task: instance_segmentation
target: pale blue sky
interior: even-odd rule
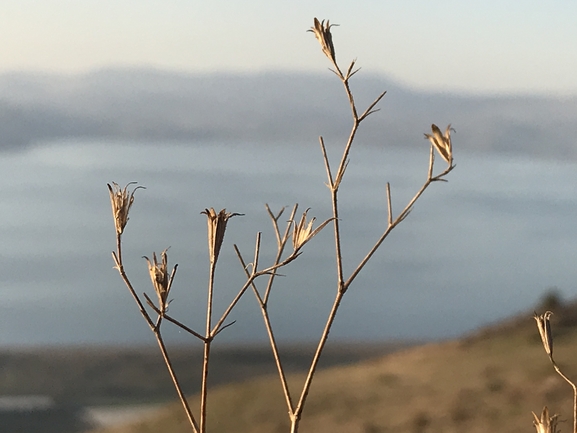
[[[187,71],[218,71],[306,70],[321,72],[327,65],[312,34],[305,32],[315,15],[341,25],[333,30],[338,58],[344,63],[356,57],[364,71],[386,74],[402,83],[421,89],[492,93],[503,92],[577,94],[577,2],[557,0],[541,1],[486,0],[482,1],[416,0],[387,1],[293,0],[198,1],[194,0],[1,0],[0,6],[0,71],[43,70],[62,72],[81,72],[109,66],[148,66]]]

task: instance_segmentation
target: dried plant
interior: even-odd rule
[[[167,270],[167,264],[168,260],[167,253],[167,248],[161,254],[162,261],[159,264],[156,257],[156,253],[153,253],[153,258],[152,263],[146,256],[145,258],[148,264],[151,281],[154,289],[158,297],[159,304],[159,308],[163,314],[166,312],[168,305],[168,297],[172,283],[172,279]],[[175,267],[172,276],[176,271],[176,265]]]
[[[318,138],[323,157],[332,208],[332,214],[315,228],[316,217],[309,218],[307,209],[297,219],[298,204],[294,205],[284,229],[278,224],[285,208],[274,214],[267,204],[266,209],[271,220],[277,243],[276,254],[272,263],[264,267],[260,266],[261,233],[257,233],[255,246],[251,263],[245,259],[238,246],[233,246],[246,277],[237,293],[218,320],[213,321],[214,276],[220,251],[223,245],[226,228],[230,218],[241,214],[208,208],[201,212],[207,216],[208,230],[209,272],[206,323],[205,333],[200,333],[188,327],[168,314],[168,297],[177,266],[168,275],[168,257],[165,249],[161,254],[161,262],[154,253],[151,260],[146,258],[151,280],[158,299],[158,306],[144,293],[144,298],[156,316],[155,321],[145,308],[127,276],[123,268],[121,236],[127,224],[129,212],[134,200],[134,193],[140,186],[129,192],[129,183],[123,190],[115,183],[109,186],[116,230],[117,248],[113,255],[117,270],[136,302],[140,312],[154,334],[193,431],[197,433],[206,433],[207,395],[211,344],[221,331],[233,323],[225,324],[227,318],[247,290],[251,289],[260,308],[274,358],[287,407],[291,433],[298,432],[303,411],[323,351],[343,297],[357,277],[394,228],[400,224],[410,213],[415,203],[432,183],[446,180],[447,174],[454,169],[450,124],[443,135],[437,126],[432,125],[432,134],[424,134],[431,142],[427,173],[424,182],[400,213],[393,215],[390,184],[386,185],[388,217],[383,231],[349,275],[345,275],[342,250],[341,234],[343,230],[338,201],[339,189],[349,162],[349,155],[358,129],[362,122],[379,110],[376,106],[385,95],[384,90],[360,115],[349,85],[349,80],[358,71],[353,60],[343,74],[336,60],[336,53],[331,30],[335,25],[315,18],[311,29],[332,66],[332,70],[342,83],[349,102],[353,123],[335,171],[331,168],[323,137]],[[336,277],[337,285],[334,300],[304,382],[299,392],[295,394],[290,390],[268,310],[270,297],[275,279],[279,276],[278,270],[288,265],[300,256],[307,243],[329,224],[333,225]],[[166,320],[199,339],[204,346],[199,421],[195,418],[181,389],[162,338],[161,326]],[[434,176],[435,149],[448,164],[445,170]],[[257,279],[267,276],[265,287],[258,289]]]
[[[569,379],[559,368],[553,357],[553,338],[551,328],[550,319],[553,314],[551,311],[547,311],[543,314],[539,316],[536,312],[534,315],[543,346],[556,372],[572,387],[574,396],[573,415],[573,433],[577,433],[577,388],[574,382]],[[537,429],[537,433],[555,433],[557,424],[557,415],[549,417],[547,408],[545,405],[540,421],[533,411],[535,421],[534,423]]]
[[[131,182],[122,189],[114,181],[111,186],[109,183],[108,186],[111,202],[112,212],[117,234],[121,236],[128,221],[128,215],[131,207],[134,201],[134,194],[136,190],[143,187],[137,187],[130,192],[128,190],[129,186],[135,184],[135,182]]]
[[[451,125],[448,125],[446,129],[444,134],[442,134],[439,128],[434,124],[432,124],[432,135],[428,134],[424,134],[426,138],[430,140],[430,141],[441,156],[448,164],[450,167],[452,164],[452,146],[450,133],[455,130],[451,128]]]
[[[546,405],[543,410],[540,419],[533,411],[532,413],[534,417],[534,425],[536,428],[537,433],[558,433],[557,427],[558,419],[558,414],[550,416]]]

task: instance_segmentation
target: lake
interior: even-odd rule
[[[0,325],[0,345],[95,344],[141,344],[154,341],[112,264],[111,251],[116,247],[107,186],[113,180],[122,185],[135,180],[147,190],[138,190],[123,240],[126,268],[139,293],[153,294],[144,257],[170,246],[169,265],[180,264],[171,295],[170,313],[200,331],[204,326],[208,261],[206,249],[206,217],[199,213],[208,207],[246,214],[230,220],[217,269],[215,307],[218,316],[243,283],[243,273],[231,245],[237,244],[249,262],[252,258],[256,231],[262,231],[263,265],[269,262],[277,244],[264,206],[266,202],[275,210],[297,203],[320,221],[330,217],[330,204],[323,163],[317,142],[267,145],[244,143],[112,143],[73,141],[42,143],[22,153],[4,153],[1,159],[0,226],[2,243]],[[531,309],[549,287],[556,286],[566,299],[577,295],[574,248],[577,242],[576,163],[569,161],[542,161],[506,155],[461,154],[455,149],[456,169],[448,176],[449,182],[433,184],[401,225],[396,228],[344,298],[332,336],[344,340],[372,340],[398,338],[436,339],[457,336],[510,314]],[[351,272],[385,228],[387,218],[385,184],[391,182],[394,213],[398,213],[424,181],[428,163],[428,144],[423,140],[410,149],[363,147],[353,149],[340,197],[346,275]],[[283,270],[270,300],[270,312],[278,338],[284,341],[313,340],[320,332],[335,294],[334,245],[330,226],[306,246],[303,256]],[[253,294],[247,293],[230,319],[237,322],[220,335],[224,342],[262,341],[266,338]],[[169,338],[181,341],[188,337],[168,328]],[[338,148],[330,148],[333,168],[337,166]],[[438,158],[439,172],[445,162]]]

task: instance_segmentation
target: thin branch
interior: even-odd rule
[[[117,234],[117,252],[112,252],[112,256],[116,266],[116,268],[129,291],[136,303],[141,314],[151,329],[152,331],[155,327],[154,323],[145,309],[139,297],[133,287],[125,272],[122,259],[122,251],[121,234]]]
[[[205,337],[183,324],[179,321],[166,314],[166,312],[162,313],[154,304],[147,294],[143,292],[143,295],[146,299],[148,304],[158,315],[163,317],[166,320],[174,324],[202,341],[206,341]]]
[[[155,336],[164,360],[166,366],[174,385],[178,396],[182,404],[190,424],[193,429],[194,433],[199,433],[199,427],[182,390],[167,351],[159,329],[161,319],[161,315],[159,315],[157,323],[154,323],[145,309],[140,299],[136,293],[124,270],[122,258],[122,249],[121,234],[117,234],[117,252],[112,253],[113,259],[121,277],[136,302],[143,317],[153,332]],[[155,310],[158,310],[146,295],[144,295]],[[173,269],[172,278],[173,278],[176,268]]]
[[[373,109],[380,101],[385,95],[388,92],[384,91],[369,105],[369,106],[365,111],[359,118],[359,122],[363,120],[371,114],[377,111],[379,111],[379,109],[377,109],[373,110]]]
[[[552,358],[551,359],[552,363],[557,373],[572,387],[573,391],[574,400],[573,415],[574,413],[573,419],[574,417],[573,424],[573,433],[577,433],[577,386],[566,376],[562,373],[560,369]]]
[[[348,160],[348,156],[358,128],[359,122],[357,118],[355,118],[349,137],[345,146],[337,172],[336,179],[333,186],[333,189],[338,189],[344,173],[345,167]],[[356,113],[356,107],[355,110]]]
[[[255,277],[256,272],[259,253],[260,249],[260,244],[261,234],[262,233],[258,232],[256,238],[256,243],[255,247],[254,260],[251,273],[245,270],[247,272],[248,278],[233,300],[229,305],[218,321],[214,327],[210,332],[210,336],[214,337],[218,333],[220,332],[220,328],[232,310],[236,305],[243,295]],[[234,248],[238,255],[238,249],[236,245],[234,245]]]
[[[278,225],[278,221],[280,217],[283,213],[286,207],[282,207],[278,214],[275,216],[272,212],[268,204],[265,204],[265,207],[272,221],[274,230],[277,240],[277,248],[280,247],[281,240],[280,233]]]
[[[260,248],[261,238],[261,232],[257,232],[257,235],[255,249],[253,261],[252,272],[253,274],[257,272],[258,270],[258,264]]]
[[[255,277],[251,275],[251,277],[246,281],[233,300],[229,305],[218,321],[214,326],[210,332],[209,338],[213,338],[220,332],[220,328],[223,324],[226,319],[248,288],[251,282]],[[236,244],[234,247],[236,251],[237,249]]]
[[[199,428],[196,420],[192,413],[186,397],[183,392],[176,375],[167,351],[163,340],[159,330],[156,330],[154,333],[161,352],[166,365],[172,380],[177,392],[179,398],[182,404],[188,419],[195,433],[199,433]]]
[[[298,404],[294,411],[292,420],[293,424],[298,424],[308,396],[314,375],[316,372],[317,366],[326,343],[333,323],[335,319],[340,303],[345,292],[343,291],[338,291],[335,298],[334,302],[328,317],[316,351],[307,375]]]
[[[284,234],[279,245],[277,249],[277,255],[273,264],[278,265],[280,261],[285,248],[288,241],[291,235],[291,228],[294,221],[295,216],[298,209],[298,203],[293,206],[292,211],[286,226]],[[264,305],[267,305],[270,294],[274,280],[278,274],[276,272],[271,274],[269,279],[264,293],[263,300]]]
[[[334,184],[329,161],[326,149],[322,135],[319,139],[322,153],[324,161],[327,174],[328,182],[328,186],[332,191],[334,188]]]
[[[211,256],[209,272],[208,293],[207,305],[206,326],[203,355],[202,374],[200,404],[200,409],[201,413],[200,418],[200,433],[206,433],[207,406],[208,384],[210,353],[212,339],[211,330],[211,324],[213,305],[214,279],[216,262]]]
[[[289,414],[292,416],[294,410],[290,391],[280,356],[278,348],[268,313],[266,302],[261,297],[253,281],[251,284],[253,291],[261,309],[265,326],[269,339],[269,341],[279,376]],[[247,276],[250,277],[250,275],[246,269],[247,267],[241,253],[235,246],[239,260]],[[296,212],[296,205],[293,212]],[[272,274],[271,279],[275,276]]]
[[[344,78],[348,80],[352,75],[352,72],[351,72],[354,67],[355,63],[356,63],[356,59],[352,60],[347,70],[346,77]]]
[[[393,222],[392,200],[391,197],[390,182],[387,182],[386,186],[388,210],[388,226],[391,226]]]
[[[387,228],[368,253],[362,260],[344,284],[344,290],[347,290],[350,285],[383,242],[392,230],[408,216],[412,209],[415,203],[429,186],[434,182],[444,180],[442,178],[455,168],[454,164],[438,175],[432,178],[433,166],[434,162],[433,149],[431,149],[431,156],[429,166],[427,179],[417,193],[413,197],[394,221],[391,221],[391,216],[390,187],[387,188],[389,207],[389,223]]]
[[[216,337],[221,332],[227,328],[235,324],[236,322],[236,320],[235,320],[223,326],[214,333],[214,337]]]
[[[255,279],[263,275],[277,275],[276,270],[281,267],[285,266],[296,259],[302,253],[298,252],[293,252],[281,262],[260,271],[256,271],[253,266],[253,270],[250,274],[250,276],[239,291],[234,299],[224,312],[219,320],[210,333],[210,339],[214,338],[220,327],[226,319],[232,310],[236,305],[244,293]],[[239,259],[241,256],[240,251],[236,245],[233,245]],[[255,256],[258,256],[258,251],[255,251]],[[260,232],[257,235],[258,238],[260,236]],[[256,241],[258,246],[260,241]],[[242,266],[248,266],[247,264]]]

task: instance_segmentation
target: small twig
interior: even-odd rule
[[[221,332],[227,328],[235,324],[236,322],[236,320],[235,320],[223,326],[214,333],[214,337],[215,337]]]
[[[173,318],[165,312],[163,314],[154,304],[147,294],[143,292],[143,294],[146,299],[148,304],[157,314],[162,316],[166,320],[170,322],[184,330],[202,341],[206,341],[205,337],[183,324],[179,321]]]
[[[208,390],[208,378],[209,370],[210,352],[212,339],[211,330],[211,322],[213,305],[214,277],[216,264],[216,260],[213,260],[211,255],[211,257],[209,272],[208,292],[206,322],[206,329],[204,343],[203,358],[202,371],[200,413],[200,433],[206,433],[207,402]]]
[[[121,234],[117,234],[117,252],[112,252],[112,256],[116,266],[116,268],[129,291],[136,303],[141,314],[149,326],[153,331],[155,325],[149,315],[146,311],[141,301],[133,287],[125,272],[122,259],[122,251]]]
[[[277,239],[277,247],[280,246],[281,241],[280,232],[278,226],[278,220],[283,213],[286,207],[282,207],[278,214],[275,216],[272,212],[268,204],[265,204],[265,207],[272,221],[275,234],[275,235]]]
[[[262,313],[265,326],[269,339],[269,341],[279,376],[288,410],[289,416],[292,417],[294,413],[292,398],[280,356],[277,343],[272,328],[266,302],[261,297],[253,280],[251,283],[252,288]],[[246,269],[246,265],[241,253],[235,246],[239,260],[247,276],[250,277],[250,275]],[[272,284],[270,281],[274,278],[274,273],[268,283]],[[296,205],[292,213],[296,212]],[[285,235],[285,245],[287,238]],[[279,256],[277,256],[277,263],[279,259]]]
[[[371,114],[380,110],[381,109],[377,109],[373,110],[373,109],[380,101],[385,95],[388,92],[384,91],[369,105],[369,106],[365,111],[359,118],[359,122],[363,120]]]
[[[285,248],[288,241],[291,235],[291,228],[294,221],[295,216],[298,209],[298,202],[293,207],[283,235],[277,249],[277,255],[273,264],[278,265],[280,261]],[[264,305],[267,305],[270,294],[275,277],[280,274],[278,274],[275,272],[271,274],[267,284],[263,298]],[[277,226],[277,232],[278,230],[278,224]]]
[[[246,281],[233,300],[229,305],[218,321],[212,329],[209,336],[213,337],[215,336],[220,332],[220,328],[232,310],[236,305],[246,291],[254,277],[251,275],[247,281]],[[236,244],[234,246],[235,250],[237,250]]]
[[[308,396],[314,375],[316,372],[317,366],[326,343],[337,313],[340,303],[345,292],[343,291],[338,291],[337,293],[322,334],[306,378],[302,390],[297,406],[294,411],[291,422],[298,425]],[[296,432],[295,426],[293,429]]]
[[[156,330],[154,333],[161,352],[171,378],[175,387],[179,398],[182,404],[188,419],[195,433],[199,433],[199,428],[195,418],[194,417],[191,410],[185,395],[184,394],[178,380],[171,362],[163,340],[159,330]]]
[[[573,391],[573,433],[577,433],[577,387],[574,382],[573,382],[566,376],[562,372],[555,362],[551,355],[551,361],[554,368],[559,375],[572,387]]]
[[[434,162],[433,149],[431,149],[431,154],[428,171],[428,175],[426,180],[419,190],[408,203],[403,210],[393,222],[392,219],[392,210],[390,194],[390,187],[387,183],[387,189],[389,212],[389,219],[388,226],[381,236],[376,242],[349,277],[344,284],[344,290],[347,290],[350,285],[367,263],[383,242],[387,237],[391,231],[407,217],[411,211],[415,203],[429,186],[432,183],[436,181],[445,180],[441,178],[454,169],[454,165],[450,166],[443,172],[436,177],[432,177],[433,166]]]
[[[256,242],[254,256],[253,260],[252,273],[255,274],[258,270],[258,264],[260,248],[261,238],[261,232],[257,232]]]
[[[333,190],[334,188],[334,184],[329,161],[326,149],[322,135],[319,139],[322,153],[324,161],[327,174],[328,181],[328,185],[329,189]]]
[[[393,222],[392,200],[391,197],[390,182],[387,182],[386,186],[388,209],[388,226],[391,226]]]
[[[153,332],[158,344],[166,366],[172,381],[190,424],[193,429],[194,433],[199,433],[199,427],[181,388],[167,351],[159,329],[162,315],[160,313],[156,323],[154,323],[145,309],[140,299],[134,289],[124,270],[122,259],[122,249],[121,234],[117,234],[117,252],[112,253],[113,259],[121,277],[137,304],[141,314]],[[160,312],[154,305],[145,293],[144,296],[155,311]],[[172,275],[171,282],[176,270],[175,266]]]

